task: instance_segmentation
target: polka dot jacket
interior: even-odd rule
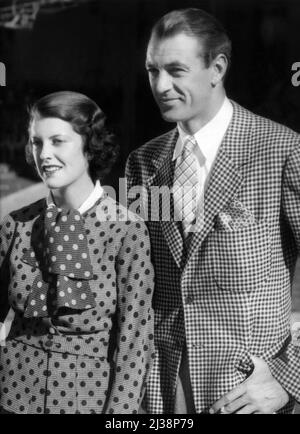
[[[124,217],[127,210],[105,195],[97,204],[83,215],[84,223],[93,273],[90,285],[96,306],[86,310],[77,310],[63,307],[45,317],[26,318],[24,314],[33,283],[40,271],[21,260],[25,252],[33,249],[37,257],[44,246],[41,237],[41,227],[46,207],[46,201],[42,200],[8,215],[0,226],[0,259],[2,282],[7,281],[7,285],[1,286],[0,297],[1,311],[13,306],[15,317],[4,347],[0,347],[0,406],[9,412],[34,414],[43,413],[59,414],[90,413],[138,413],[149,373],[154,357],[152,295],[154,283],[153,270],[150,260],[149,238],[145,224],[137,218]],[[110,211],[110,207],[116,212],[114,216]]]

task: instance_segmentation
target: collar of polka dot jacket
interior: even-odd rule
[[[79,310],[86,310],[96,306],[89,282],[93,277],[93,272],[89,255],[87,240],[82,216],[78,210],[64,210],[50,204],[41,218],[44,219],[41,236],[37,245],[33,245],[23,254],[22,261],[30,265],[39,272],[34,281],[25,310],[24,316],[28,318],[33,317],[44,317],[56,312],[59,308],[64,307]]]

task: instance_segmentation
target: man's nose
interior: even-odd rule
[[[172,86],[172,81],[170,76],[165,72],[167,71],[163,71],[158,74],[156,82],[156,93],[160,95],[162,95],[170,90]]]

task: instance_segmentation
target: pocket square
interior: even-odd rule
[[[252,212],[245,207],[244,204],[234,199],[230,204],[223,208],[221,212],[218,215],[216,220],[215,229],[221,231],[235,231],[247,227],[256,223],[256,220]]]
[[[292,325],[292,344],[297,347],[300,347],[300,322],[297,322]]]

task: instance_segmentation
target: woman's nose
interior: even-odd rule
[[[43,160],[50,159],[52,155],[52,148],[50,144],[46,142],[45,141],[41,147],[40,154],[40,159]]]

